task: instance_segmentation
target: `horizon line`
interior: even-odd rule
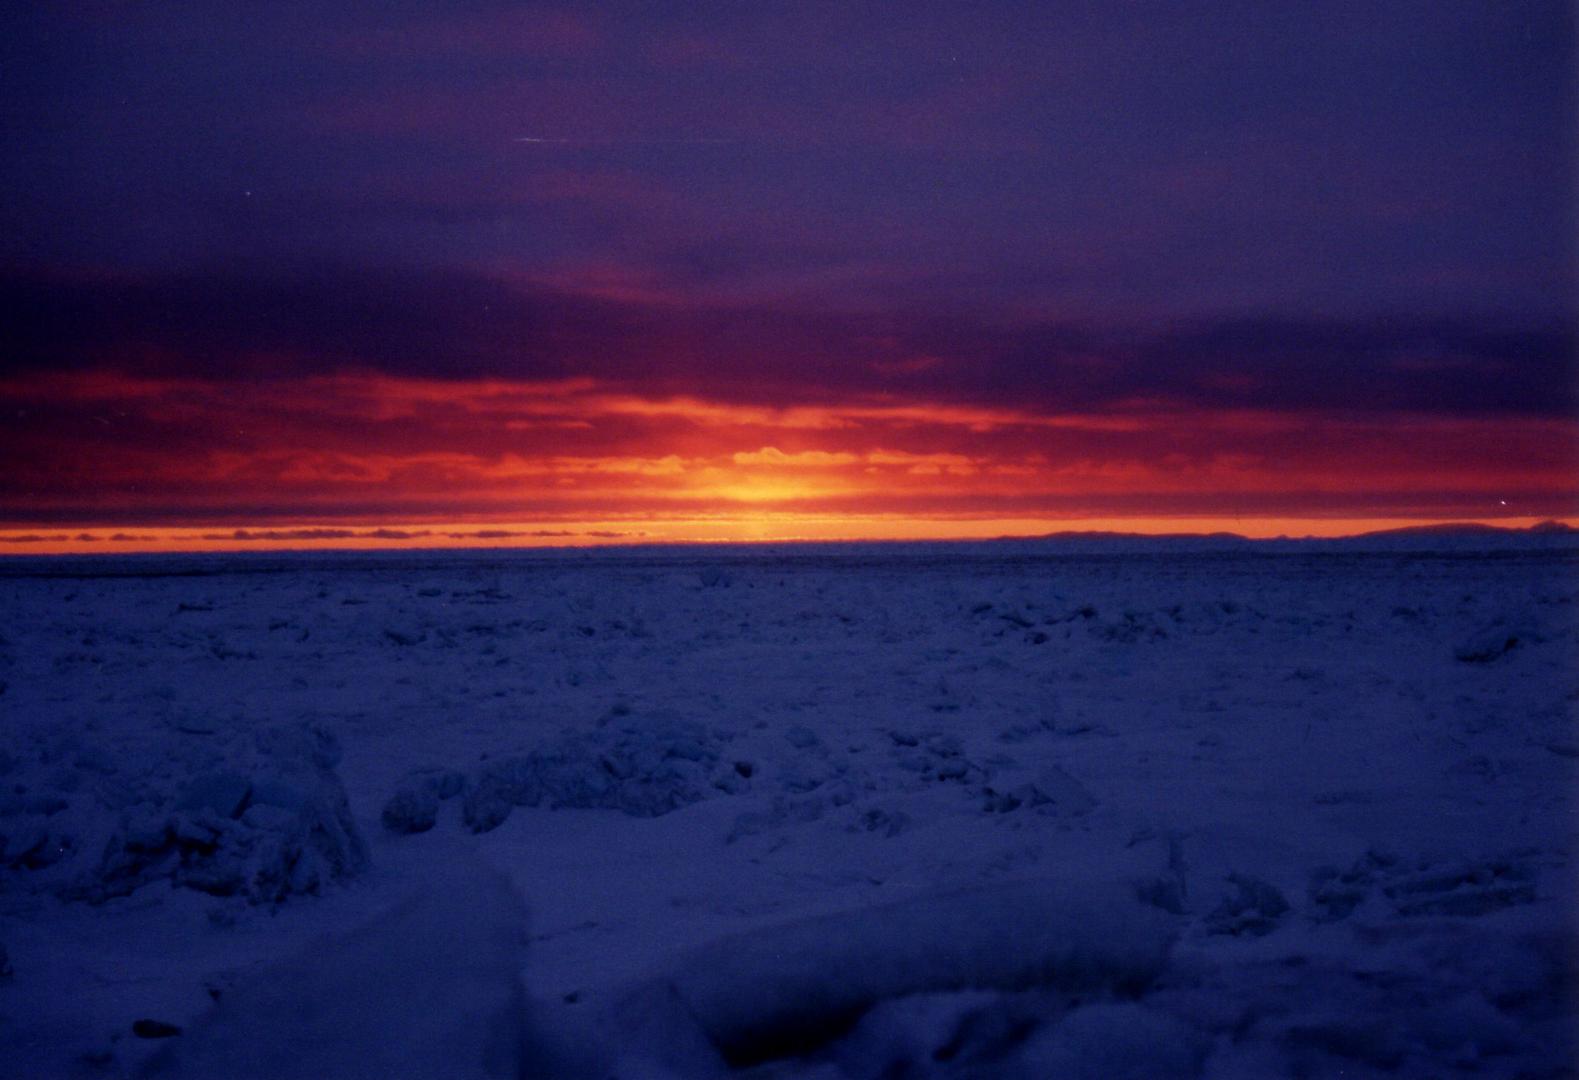
[[[619,547],[695,547],[1099,540],[1209,540],[1255,544],[1272,542],[1349,541],[1370,537],[1464,533],[1488,536],[1579,534],[1579,522],[1561,517],[1422,518],[1180,518],[1003,519],[810,519],[750,518],[601,520],[593,522],[465,522],[389,524],[314,522],[245,526],[44,526],[0,530],[0,557],[349,551],[574,550]]]

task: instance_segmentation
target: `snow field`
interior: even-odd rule
[[[304,558],[267,570],[221,561],[182,576],[0,577],[7,620],[0,648],[0,940],[13,973],[0,982],[0,1075],[98,1075],[209,1075],[199,1063],[283,1036],[322,1068],[360,1041],[398,1045],[412,995],[374,989],[459,979],[489,988],[437,1036],[412,1041],[410,1063],[451,1056],[457,1075],[576,1075],[972,1076],[1559,1075],[1572,1066],[1576,579],[1572,555],[1212,553],[1039,558],[982,545],[935,554],[673,554],[435,559],[418,567]],[[367,1022],[265,1021],[297,1001],[330,1018],[341,999]],[[520,1036],[494,1021],[516,985]],[[166,1040],[131,1033],[144,1018],[183,1029]],[[523,958],[494,965],[512,936],[528,935]],[[455,934],[463,960],[419,945]]]

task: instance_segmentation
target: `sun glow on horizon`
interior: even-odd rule
[[[1398,438],[1399,415],[1168,407],[1156,402],[1072,414],[911,398],[773,405],[631,390],[592,378],[443,380],[346,373],[257,382],[239,399],[228,384],[187,377],[60,372],[0,378],[0,402],[24,418],[43,400],[55,411],[35,422],[35,474],[13,474],[0,520],[0,553],[255,549],[284,545],[340,547],[977,538],[1067,531],[1237,532],[1252,536],[1337,535],[1439,521],[1536,521],[1574,513],[1572,422],[1538,417],[1410,416],[1408,440]]]
[[[444,522],[367,524],[310,522],[241,527],[91,526],[70,530],[0,529],[0,556],[231,552],[251,551],[605,547],[623,545],[994,540],[1086,533],[1115,533],[1142,536],[1229,533],[1252,539],[1336,538],[1402,528],[1451,523],[1414,518],[1258,518],[1183,517],[1175,518],[917,518],[877,515],[817,515],[776,511],[688,517],[656,517],[540,522]],[[1451,524],[1527,529],[1550,519],[1520,518],[1455,519]],[[1574,528],[1579,524],[1570,519],[1557,522]]]

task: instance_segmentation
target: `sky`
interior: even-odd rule
[[[0,551],[994,535],[1091,528],[1308,535],[1421,522],[1579,520],[1579,362],[1576,358],[1576,14],[1570,2],[1433,0],[862,4],[182,3],[85,1],[6,5],[0,28]]]

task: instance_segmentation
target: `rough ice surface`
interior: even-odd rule
[[[278,903],[293,894],[316,893],[363,870],[368,851],[335,768],[341,753],[337,742],[326,729],[302,722],[258,726],[155,731],[133,739],[99,736],[93,724],[80,739],[67,733],[24,727],[6,733],[18,744],[8,753],[10,794],[0,810],[5,852],[0,891],[50,891],[65,899],[101,903],[162,881],[217,896],[240,896],[252,902]]]
[[[715,790],[736,791],[738,773],[730,768],[717,771],[721,738],[693,723],[666,714],[631,718],[622,711],[609,729],[567,734],[541,743],[526,753],[490,760],[479,766],[464,782],[463,821],[472,832],[486,832],[501,825],[515,806],[620,810],[635,817],[656,817],[700,800]],[[403,789],[394,799],[410,801]]]
[[[1034,543],[632,551],[5,560],[0,577],[0,1076],[246,1075],[383,1075],[614,1077],[1548,1077],[1574,1074],[1576,985],[1574,830],[1579,759],[1579,555],[1567,550],[1431,551],[1429,537],[1368,552],[1349,544],[1078,549]]]

